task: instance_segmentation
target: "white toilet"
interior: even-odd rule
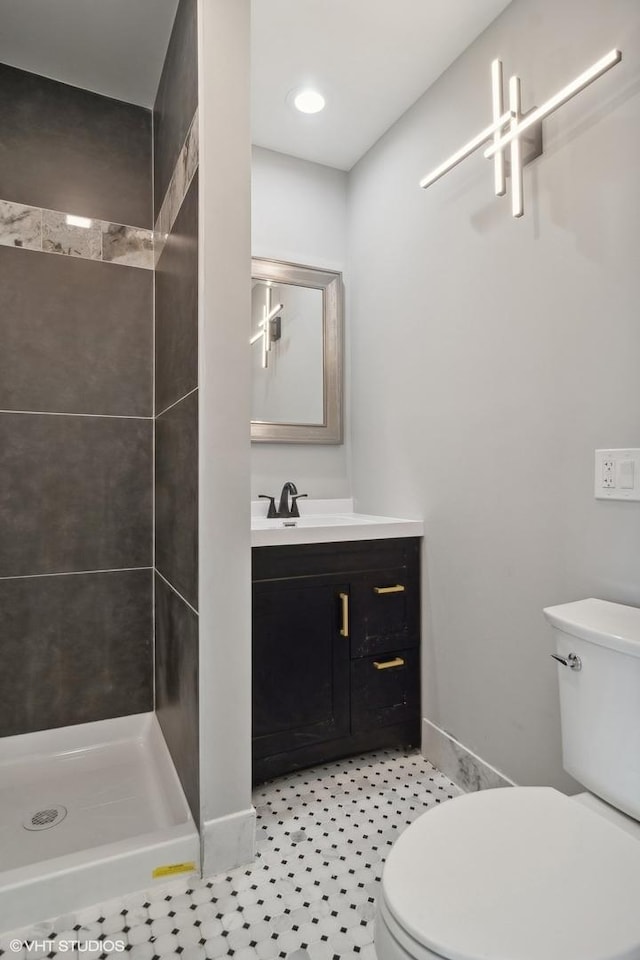
[[[488,790],[462,796],[424,813],[402,834],[390,852],[383,873],[376,920],[375,947],[380,960],[640,960],[640,609],[593,599],[548,608],[544,612],[554,630],[559,677],[564,768],[590,791],[570,798],[550,787],[523,787]]]

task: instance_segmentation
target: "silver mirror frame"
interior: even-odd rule
[[[314,444],[341,444],[343,440],[343,309],[342,274],[293,263],[262,258],[252,258],[252,279],[267,280],[323,290],[323,371],[324,415],[322,424],[277,423],[264,421],[251,421],[251,441],[257,442],[301,443]]]

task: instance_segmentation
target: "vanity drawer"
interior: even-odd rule
[[[351,660],[351,733],[355,734],[375,728],[388,726],[410,720],[419,713],[420,694],[419,673],[419,650],[410,648],[392,652],[388,655]]]
[[[419,594],[416,573],[404,566],[363,574],[353,578],[351,585],[352,628],[351,641],[351,657],[364,657],[419,645]]]

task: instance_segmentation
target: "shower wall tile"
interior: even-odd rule
[[[193,612],[160,577],[156,575],[155,597],[156,609],[156,644],[155,667],[156,713],[183,787],[195,822],[199,823],[199,729],[198,692],[198,618]]]
[[[102,257],[104,261],[150,269],[154,268],[153,239],[153,232],[121,225],[102,223]]]
[[[197,108],[185,142],[183,158],[184,172],[183,176],[185,188],[189,185],[194,175],[199,163],[199,134],[198,113]]]
[[[0,737],[153,710],[152,657],[152,575],[149,569],[123,572],[32,578],[0,581],[0,631],[4,669],[0,673]]]
[[[153,278],[149,271],[19,250],[0,246],[0,410],[22,410],[132,416],[152,416]]]
[[[102,230],[100,221],[90,221],[91,227],[81,227],[67,224],[67,214],[48,210],[42,213],[42,247],[45,252],[56,253],[76,257],[97,260],[102,258]]]
[[[155,273],[156,295],[156,411],[160,412],[195,388],[198,382],[198,180],[197,175],[192,182],[172,231],[166,243]]]
[[[153,224],[151,178],[152,153],[151,110],[118,101],[5,65],[0,65],[0,110],[3,152],[12,162],[0,164],[0,196],[21,203],[112,222],[150,228]],[[190,64],[187,73],[196,69]]]
[[[11,202],[0,200],[0,245],[39,250],[42,245],[42,210],[37,208]]]
[[[1,413],[0,422],[0,577],[150,566],[152,559],[151,517],[152,513],[152,422],[148,420]]]
[[[198,401],[197,391],[185,398],[156,419],[155,467],[156,485],[155,505],[156,509],[156,568],[196,610],[198,594]]]
[[[161,257],[167,238],[170,234],[199,164],[199,139],[198,110],[196,109],[187,137],[177,160],[172,176],[159,212],[156,217],[154,232],[154,256],[156,265]]]
[[[199,819],[198,740],[198,620],[190,606],[198,608],[198,270],[198,184],[195,176],[198,160],[197,82],[198,62],[197,39],[197,0],[179,0],[154,109],[154,238],[156,339],[155,456],[155,565],[161,576],[156,578],[156,649],[155,674],[157,714],[196,823]],[[161,578],[168,580],[179,596]]]
[[[157,216],[168,188],[177,161],[197,106],[197,0],[180,0],[159,85],[154,111],[154,209]]]

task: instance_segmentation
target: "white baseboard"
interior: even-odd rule
[[[256,814],[254,807],[236,813],[204,822],[202,834],[202,875],[206,878],[229,870],[252,861],[255,855],[255,836]]]
[[[424,717],[422,727],[422,755],[465,792],[472,792],[480,790],[499,787],[517,786],[512,780],[470,750],[445,731]]]

